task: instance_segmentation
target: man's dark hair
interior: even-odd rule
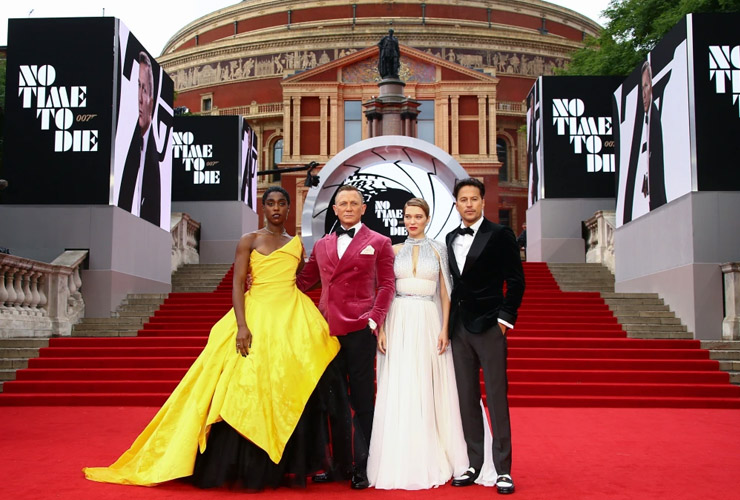
[[[263,194],[262,199],[262,205],[264,206],[269,195],[274,192],[278,192],[282,194],[286,199],[289,206],[291,202],[290,197],[287,191],[283,188],[279,186],[272,186],[267,188]]]
[[[467,178],[459,181],[455,186],[453,190],[453,195],[456,200],[459,192],[462,187],[468,186],[472,186],[478,188],[482,199],[485,195],[485,187],[483,183],[479,180],[475,178]]]

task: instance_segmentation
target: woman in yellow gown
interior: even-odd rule
[[[269,188],[262,198],[267,227],[242,237],[237,247],[234,270],[233,308],[213,326],[206,346],[164,405],[127,451],[108,468],[84,468],[86,478],[95,481],[125,484],[152,485],[178,478],[190,477],[200,487],[216,486],[225,482],[237,482],[250,489],[279,485],[285,473],[295,473],[297,481],[305,484],[305,474],[326,465],[323,410],[344,407],[329,400],[339,394],[347,394],[331,384],[341,383],[330,376],[329,364],[339,350],[339,342],[329,335],[328,325],[311,300],[295,287],[295,273],[303,263],[303,249],[299,237],[289,238],[283,227],[290,205],[289,195],[281,188]],[[244,295],[244,283],[248,270],[253,278],[250,290]]]

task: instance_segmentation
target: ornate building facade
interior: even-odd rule
[[[368,124],[361,105],[378,94],[377,43],[392,27],[401,45],[401,79],[407,83],[403,93],[421,102],[417,128],[419,138],[432,142],[456,158],[471,176],[479,177],[487,184],[486,215],[519,230],[527,208],[525,98],[535,79],[565,65],[572,51],[582,46],[586,35],[597,35],[600,28],[595,22],[571,10],[538,0],[372,0],[340,1],[245,0],[191,22],[172,37],[158,60],[175,81],[176,104],[199,114],[243,114],[258,134],[261,170],[307,164],[313,160],[322,165],[343,148],[369,136]],[[303,173],[260,178],[261,189],[277,181],[296,196],[290,224],[294,225],[305,195]]]

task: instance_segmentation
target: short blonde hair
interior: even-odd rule
[[[430,215],[430,209],[428,204],[425,200],[421,198],[416,197],[410,199],[405,203],[404,208],[404,215],[407,207],[413,206],[421,208],[425,214],[428,219]]]

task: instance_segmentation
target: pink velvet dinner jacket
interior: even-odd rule
[[[366,328],[370,317],[379,325],[383,323],[395,293],[394,254],[389,238],[369,229],[363,223],[340,260],[337,251],[337,237],[335,233],[330,233],[317,241],[308,261],[296,279],[298,288],[303,291],[310,289],[320,280],[322,287],[319,309],[327,320],[332,335],[339,336]]]

